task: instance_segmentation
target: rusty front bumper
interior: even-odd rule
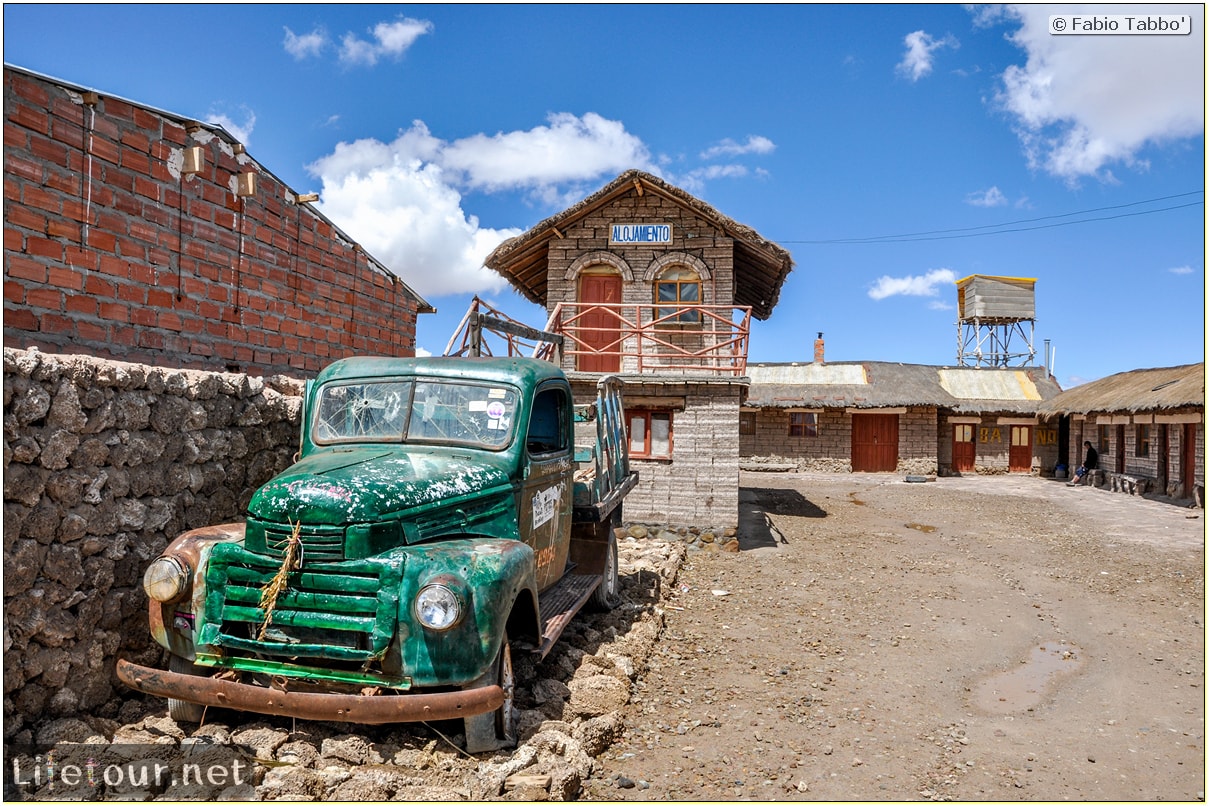
[[[499,708],[505,701],[504,689],[497,685],[465,690],[435,693],[370,696],[283,691],[209,677],[202,677],[148,668],[119,658],[116,669],[118,678],[126,685],[143,693],[211,706],[271,715],[288,716],[311,720],[377,724],[455,719],[491,712]]]

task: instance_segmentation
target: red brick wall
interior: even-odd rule
[[[417,311],[426,304],[331,224],[218,131],[115,98],[93,96],[20,70],[4,69],[4,345],[167,366],[228,370],[256,374],[306,374],[349,354],[413,356]],[[206,159],[200,174],[182,176],[183,152],[201,145]],[[255,173],[255,194],[236,196],[239,175]]]

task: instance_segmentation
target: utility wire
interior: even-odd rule
[[[1203,205],[1203,200],[1149,210],[1022,227],[1012,226],[1018,224],[1026,224],[1112,210],[1116,210],[1196,195],[1203,195],[1204,191],[1194,191],[1119,205],[1096,208],[1068,213],[973,227],[936,230],[871,237],[810,240],[783,240],[776,243],[789,244],[847,244],[892,243],[968,238],[1007,233],[1059,227],[1085,223],[1131,217]]]

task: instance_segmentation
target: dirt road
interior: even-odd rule
[[[580,798],[604,800],[795,799],[1198,800],[1205,790],[1204,512],[1031,477],[960,478],[910,485],[899,476],[744,473],[742,552],[737,555],[690,554],[666,603],[666,626],[624,712],[624,737],[598,758]]]

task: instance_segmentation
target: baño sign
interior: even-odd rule
[[[629,224],[611,224],[609,241],[610,245],[619,244],[661,244],[668,245],[672,243],[672,225],[667,223],[633,223]]]

